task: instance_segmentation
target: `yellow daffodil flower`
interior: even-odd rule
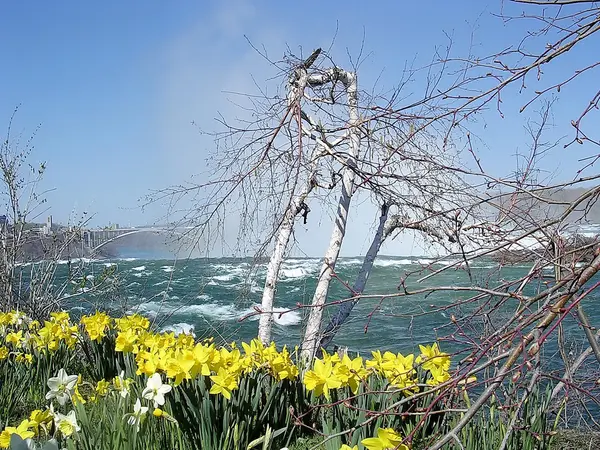
[[[333,373],[333,369],[331,359],[328,358],[327,362],[316,358],[313,369],[307,372],[304,377],[304,384],[309,391],[314,391],[316,396],[324,395],[327,400],[330,400],[330,390],[340,387],[342,383],[337,376]]]
[[[410,450],[408,446],[402,443],[402,437],[390,428],[379,428],[377,432],[377,437],[368,438],[361,441],[362,444],[369,450],[388,450],[392,449],[403,450]]]

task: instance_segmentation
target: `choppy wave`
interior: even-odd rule
[[[174,267],[172,266],[163,266],[162,265],[161,270],[167,273],[170,273],[174,271]]]
[[[139,272],[146,270],[146,266],[145,265],[141,265],[143,266],[134,267],[130,270],[136,271],[140,271]]]
[[[231,281],[237,276],[234,274],[223,274],[225,275],[221,275],[213,276],[212,279],[216,281]]]
[[[132,307],[129,313],[138,313],[154,318],[160,315],[171,315],[175,317],[185,317],[187,318],[200,316],[217,321],[237,321],[247,317],[251,320],[258,320],[255,307],[260,306],[256,303],[253,307],[241,308],[233,304],[223,304],[212,302],[197,304],[190,304],[184,305],[173,302],[179,298],[172,298],[167,300],[159,301],[148,301]],[[301,315],[296,311],[292,311],[288,308],[279,307],[272,310],[278,314],[274,314],[274,321],[277,325],[284,326],[298,325],[301,321]],[[210,296],[198,296],[204,299],[210,299]]]
[[[181,323],[177,323],[163,327],[161,331],[166,332],[173,332],[177,336],[180,334],[186,334],[190,335],[195,336],[194,329],[195,329],[194,325],[183,322]]]
[[[301,267],[295,267],[297,268],[282,269],[280,272],[281,277],[285,280],[286,279],[293,279],[304,278],[310,275],[312,273],[308,269]]]
[[[436,261],[429,259],[418,259],[417,262],[418,264],[427,266],[432,264],[436,262]]]
[[[274,308],[273,311],[281,314],[274,314],[274,322],[279,325],[282,326],[296,325],[300,323],[302,319],[300,314],[296,311],[291,311],[285,308]]]
[[[55,262],[59,265],[63,265],[79,263],[83,263],[87,264],[95,262],[99,262],[100,261],[96,259],[84,258],[72,258],[74,259],[64,260],[59,260]]]
[[[409,259],[376,259],[374,262],[374,266],[381,267],[391,267],[396,266],[411,265],[415,262]]]
[[[363,260],[354,258],[350,259],[348,259],[340,258],[336,264],[339,266],[348,266],[361,265],[363,262]]]

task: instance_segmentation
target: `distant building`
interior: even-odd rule
[[[52,229],[53,225],[52,217],[51,215],[47,217],[47,219],[46,224],[43,226],[41,230],[43,235],[49,235],[52,233]]]

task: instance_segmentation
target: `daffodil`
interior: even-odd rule
[[[340,448],[340,450],[358,450],[358,445],[351,447],[345,444],[343,444]]]
[[[162,418],[168,421],[173,423],[177,423],[177,420],[168,413],[162,409],[156,407],[153,411],[153,416],[157,418]]]
[[[377,437],[368,438],[361,441],[362,444],[369,450],[389,450],[393,449],[400,450],[410,450],[408,446],[402,443],[402,437],[391,428],[379,428],[377,432]]]
[[[46,395],[46,399],[49,400],[55,398],[61,406],[64,406],[74,393],[75,387],[78,380],[78,375],[68,375],[62,367],[56,377],[52,377],[48,380],[47,384],[50,390]]]
[[[15,434],[19,435],[23,439],[28,439],[34,437],[34,432],[30,430],[30,423],[28,419],[24,419],[17,427],[6,427],[4,431],[0,435],[0,448],[8,448],[10,444],[11,435]]]
[[[69,313],[65,311],[61,311],[59,312],[53,312],[49,315],[51,315],[51,320],[58,323],[64,322],[68,322],[70,319]]]
[[[433,343],[431,346],[427,346],[419,345],[420,351],[421,349],[421,354],[417,360],[417,362],[421,364],[424,370],[431,370],[432,367],[437,367],[446,371],[450,370],[450,358],[448,354],[440,351],[437,343]]]
[[[124,371],[121,371],[120,375],[119,375],[113,379],[113,383],[116,390],[120,393],[121,397],[126,398],[129,393],[129,386],[132,384],[133,380],[129,379],[125,379],[125,375]]]
[[[344,355],[340,362],[334,366],[334,372],[341,382],[343,386],[349,386],[352,392],[356,394],[358,390],[360,383],[367,377],[369,372],[364,367],[362,358],[358,357],[352,360],[348,355]]]
[[[135,345],[138,339],[138,335],[134,329],[128,329],[125,331],[123,331],[118,334],[116,340],[115,351],[120,352],[127,353],[135,351]]]
[[[23,338],[23,332],[24,331],[20,330],[17,332],[12,332],[7,334],[5,338],[6,342],[11,344],[15,347],[18,347],[24,339]]]
[[[311,391],[314,391],[316,396],[324,395],[327,400],[330,400],[330,390],[332,389],[339,388],[342,384],[338,377],[333,373],[333,369],[331,359],[328,358],[327,362],[316,358],[313,369],[307,372],[304,377],[304,383],[307,389]]]
[[[76,432],[80,431],[80,428],[77,423],[75,411],[71,410],[66,416],[60,413],[55,413],[55,423],[57,427],[60,431],[62,435],[66,437],[70,436]]]
[[[47,409],[43,411],[41,410],[35,410],[31,412],[29,419],[29,423],[31,428],[39,435],[39,429],[42,428],[47,431],[49,425],[53,420],[53,414]]]
[[[224,368],[220,368],[217,374],[210,377],[213,382],[213,385],[210,390],[210,394],[222,394],[228,401],[231,397],[231,391],[238,388],[238,384],[236,379],[228,372]]]
[[[427,380],[427,384],[431,385],[436,386],[445,382],[450,379],[450,374],[444,369],[437,366],[432,366],[430,369],[431,378]]]
[[[156,407],[164,405],[165,401],[164,395],[168,393],[172,390],[172,386],[162,383],[161,374],[155,373],[148,379],[146,388],[142,391],[142,397],[146,399],[154,402],[154,406]]]
[[[85,400],[79,391],[79,387],[82,383],[82,376],[80,375],[79,374],[77,382],[75,386],[74,391],[71,397],[73,403],[75,404],[79,404],[83,405],[87,402]]]
[[[110,383],[102,378],[97,384],[95,390],[97,395],[101,397],[105,396],[108,392],[110,385]]]
[[[83,326],[88,334],[89,338],[94,341],[100,342],[106,334],[106,330],[110,327],[111,320],[109,316],[104,313],[98,312],[91,316],[86,316],[82,317],[80,321]]]
[[[19,363],[24,363],[28,365],[32,363],[33,361],[33,355],[32,355],[28,353],[23,353],[20,352],[16,353],[15,361]]]
[[[139,431],[141,422],[142,422],[148,410],[148,407],[142,406],[139,397],[134,406],[134,410],[132,414],[129,413],[128,424],[136,427],[136,431],[140,432]]]
[[[195,345],[193,352],[194,358],[196,362],[196,372],[204,376],[210,376],[210,365],[212,361],[213,350],[212,347],[207,346],[200,343]]]

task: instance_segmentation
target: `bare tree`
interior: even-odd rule
[[[52,311],[61,309],[68,299],[82,294],[73,290],[74,282],[77,287],[86,276],[86,266],[75,262],[68,265],[67,273],[58,274],[61,259],[90,256],[89,249],[83,248],[80,229],[86,224],[86,218],[59,230],[46,221],[46,216],[49,212],[46,196],[49,192],[40,190],[40,184],[46,169],[46,164],[32,165],[30,161],[35,133],[24,139],[22,134],[13,131],[16,108],[12,115],[0,147],[0,196],[3,206],[3,212],[0,216],[1,259],[0,264],[0,310],[20,310],[37,319],[43,319]],[[88,292],[101,289],[100,283],[96,283]]]
[[[348,108],[349,148],[342,172],[342,179],[341,192],[329,245],[326,251],[322,267],[319,274],[318,283],[315,291],[302,345],[302,354],[305,359],[311,360],[314,355],[319,343],[323,309],[327,296],[332,273],[338,258],[345,234],[350,204],[354,189],[355,169],[360,147],[358,100],[357,75],[353,72],[348,72],[335,67],[322,74],[310,76],[307,84],[314,86],[321,86],[341,82],[346,92]]]
[[[452,429],[433,437],[430,448],[439,449],[451,441],[460,442],[460,432],[498,392],[505,394],[509,379],[517,384],[514,393],[507,396],[503,407],[511,424],[501,445],[505,449],[532,387],[555,380],[554,399],[565,389],[577,390],[586,401],[598,403],[597,388],[588,384],[600,371],[581,373],[585,360],[599,355],[595,320],[585,313],[586,304],[598,285],[592,279],[600,268],[598,240],[577,238],[577,229],[593,210],[600,194],[597,174],[592,173],[599,152],[586,157],[572,180],[541,178],[538,166],[543,156],[558,149],[557,142],[546,139],[553,103],[549,93],[559,94],[600,66],[596,60],[584,61],[561,81],[545,84],[543,68],[549,68],[583,42],[593,42],[600,27],[598,5],[588,1],[522,1],[505,3],[504,21],[529,20],[529,33],[514,46],[487,56],[450,57],[450,49],[414,75],[426,79],[425,93],[411,102],[400,96],[402,84],[387,97],[358,92],[356,66],[346,72],[333,63],[326,52],[318,52],[306,61],[291,57],[282,63],[272,63],[282,77],[286,95],[251,97],[255,119],[235,125],[223,120],[226,132],[216,134],[218,148],[213,180],[205,183],[184,185],[158,193],[158,198],[192,198],[193,209],[182,215],[206,235],[222,225],[227,208],[237,207],[241,212],[241,240],[258,244],[260,257],[273,245],[261,309],[260,338],[269,341],[279,270],[290,247],[297,216],[328,193],[338,193],[331,239],[321,269],[312,303],[303,306],[309,313],[302,354],[309,359],[319,347],[344,337],[336,334],[358,302],[391,302],[404,298],[423,299],[454,292],[461,298],[425,309],[416,300],[398,316],[398,320],[449,312],[449,321],[437,331],[455,347],[460,360],[451,380],[438,386],[432,407],[455,394],[473,374],[478,377],[476,399]],[[520,156],[516,172],[506,175],[489,170],[478,149],[482,139],[470,129],[481,115],[509,114],[501,98],[530,92],[529,85],[536,85],[518,112],[539,109],[539,118],[525,124],[531,138],[530,153]],[[448,252],[444,257],[402,274],[397,293],[370,295],[366,289],[373,263],[385,239],[408,230],[419,233]],[[357,279],[343,281],[335,269],[352,208],[351,199],[359,191],[378,207],[378,223]],[[594,87],[588,103],[570,124],[574,135],[565,145],[597,146],[596,128],[585,126],[597,112],[600,95]],[[588,343],[573,358],[568,354],[562,326],[569,319],[581,325],[581,341]],[[328,299],[332,280],[341,281],[348,291],[346,298]],[[457,284],[442,285],[436,280],[452,269],[465,274]],[[476,271],[477,262],[492,260],[495,266],[485,277]],[[529,266],[506,277],[504,266],[518,262]],[[322,332],[324,307],[338,308]],[[556,339],[558,347],[549,358],[541,349]],[[542,283],[547,267],[553,267],[554,281],[549,285]],[[560,359],[562,374],[548,367],[548,358]],[[525,4],[525,14],[508,15],[515,4]],[[578,193],[573,198],[559,198],[565,191]],[[389,412],[373,411],[373,417]],[[423,412],[423,422],[431,410]]]

